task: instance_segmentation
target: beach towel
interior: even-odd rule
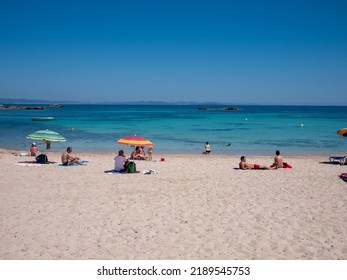
[[[81,166],[79,164],[73,163],[72,164],[66,165],[62,164],[58,164],[58,166],[62,167],[77,166]],[[82,160],[81,163],[84,164],[88,163],[90,161],[84,160]]]
[[[142,171],[142,174],[146,175],[153,174],[159,174],[159,171],[152,169],[148,169],[150,170],[146,170]]]
[[[104,173],[109,174],[124,174],[124,172],[122,173],[118,171],[114,170],[106,170],[108,171],[104,171]]]
[[[42,164],[34,163],[17,163],[14,165],[21,166],[42,166]]]
[[[258,164],[256,168],[248,168],[244,169],[240,168],[232,168],[235,170],[240,170],[244,171],[249,170],[272,170],[270,169],[260,168],[260,167]]]
[[[58,164],[59,167],[65,167],[76,166],[80,166],[78,164],[74,163],[69,165]]]
[[[288,168],[291,169],[292,167],[292,166],[285,162],[283,162],[283,164],[284,168]]]

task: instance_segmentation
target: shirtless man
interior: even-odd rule
[[[281,157],[280,152],[278,149],[276,152],[276,156],[274,158],[274,162],[270,167],[275,169],[280,168],[284,168],[284,165],[282,155]]]
[[[241,160],[239,164],[240,169],[246,170],[247,169],[270,169],[270,167],[258,165],[259,164],[251,164],[246,162],[246,158],[245,156],[241,156],[240,160]]]
[[[61,158],[62,162],[63,165],[66,166],[70,165],[74,163],[78,164],[79,165],[85,165],[81,163],[80,158],[76,157],[74,157],[71,155],[72,151],[72,148],[70,147],[68,147],[66,152],[64,152]]]
[[[40,153],[39,152],[38,148],[35,143],[32,143],[32,144],[29,150],[29,155],[32,156],[36,156]]]

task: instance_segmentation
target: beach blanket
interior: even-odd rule
[[[142,174],[146,175],[153,174],[159,174],[159,171],[152,169],[148,169],[150,170],[144,170],[143,169]]]
[[[104,173],[109,174],[125,174],[125,172],[122,173],[118,171],[114,170],[106,170],[108,171],[104,171]]]
[[[69,165],[58,164],[59,167],[65,167],[76,166],[80,166],[78,164],[74,163]]]
[[[42,164],[34,163],[17,163],[14,165],[21,166],[42,166]]]
[[[250,170],[271,170],[269,169],[254,168],[242,169],[240,168],[232,168],[235,170],[239,170],[243,171]]]
[[[136,174],[141,172],[137,171],[133,173],[121,172],[114,170],[107,170],[109,171],[104,171],[104,173],[109,174]]]
[[[60,167],[64,167],[77,166],[81,166],[78,164],[74,163],[72,164],[67,165],[59,164],[57,165]],[[81,163],[85,165],[85,164],[89,162],[90,161],[84,160],[82,160]]]

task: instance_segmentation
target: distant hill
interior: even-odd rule
[[[58,101],[60,102],[55,101],[38,99],[18,99],[4,98],[0,98],[0,104],[48,104],[57,103],[61,104],[62,103],[66,104],[66,102],[64,102]]]

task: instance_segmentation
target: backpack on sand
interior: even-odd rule
[[[136,171],[136,164],[133,162],[129,162],[127,165],[127,173],[135,173]]]
[[[36,162],[39,163],[43,163],[43,164],[48,162],[48,158],[47,155],[43,154],[41,154],[36,157]]]

